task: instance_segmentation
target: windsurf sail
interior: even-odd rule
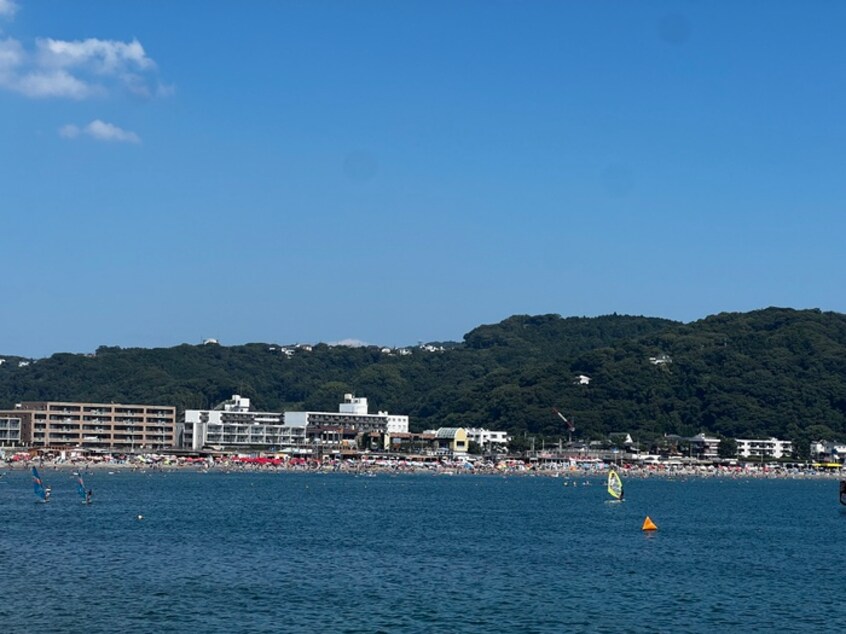
[[[841,480],[839,489],[840,493],[839,499],[841,504],[846,505],[846,480]]]
[[[75,474],[76,480],[76,488],[77,492],[83,501],[87,501],[87,492],[82,476],[78,473]]]
[[[46,502],[47,500],[47,494],[44,486],[36,467],[33,466],[31,470],[32,472],[34,492],[37,497]]]
[[[623,483],[617,471],[613,469],[609,471],[607,487],[608,492],[615,500],[623,500]]]

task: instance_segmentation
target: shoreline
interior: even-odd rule
[[[588,467],[534,466],[521,461],[503,461],[496,463],[474,463],[459,461],[416,463],[411,461],[365,460],[311,461],[301,459],[261,463],[235,459],[210,462],[188,462],[183,459],[111,460],[95,461],[73,460],[20,460],[6,463],[0,470],[7,472],[29,471],[33,466],[45,472],[53,471],[89,473],[107,471],[134,472],[259,473],[335,473],[370,476],[384,474],[389,475],[412,474],[454,476],[509,476],[572,479],[605,477],[611,468],[617,469],[625,478],[640,479],[656,477],[663,478],[792,479],[818,479],[833,480],[846,479],[846,470],[837,470],[758,465],[742,467],[700,466],[666,467],[598,464]]]

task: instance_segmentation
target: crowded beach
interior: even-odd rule
[[[589,459],[547,460],[520,457],[442,456],[417,456],[361,455],[354,457],[324,456],[320,458],[282,455],[261,455],[229,454],[198,456],[172,455],[160,453],[138,454],[85,454],[77,452],[20,452],[5,456],[5,470],[25,470],[33,466],[45,469],[80,471],[104,470],[141,472],[183,470],[205,473],[217,472],[306,473],[341,473],[357,475],[399,474],[518,476],[581,478],[604,475],[612,468],[620,470],[630,477],[815,478],[842,478],[845,471],[838,465],[815,463],[771,463],[693,464],[676,461],[654,464],[638,464],[634,462]]]

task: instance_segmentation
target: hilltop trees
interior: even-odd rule
[[[24,367],[6,363],[0,367],[0,406],[8,408],[23,400],[72,400],[162,403],[184,408],[210,407],[237,392],[252,399],[257,408],[268,410],[296,409],[335,410],[345,392],[368,397],[372,409],[410,414],[414,430],[443,426],[483,426],[554,441],[567,436],[566,424],[551,411],[555,406],[575,422],[577,439],[600,439],[613,432],[629,432],[644,442],[667,434],[690,435],[703,431],[727,437],[777,436],[794,441],[799,450],[813,438],[846,439],[846,316],[836,313],[772,308],[748,313],[722,313],[687,325],[663,319],[614,315],[592,318],[562,318],[556,315],[513,316],[497,324],[480,326],[467,333],[462,344],[447,344],[444,351],[427,352],[416,347],[411,355],[385,354],[375,347],[350,348],[319,345],[282,355],[280,346],[256,343],[233,347],[184,345],[166,349],[99,348],[94,356],[57,354]]]

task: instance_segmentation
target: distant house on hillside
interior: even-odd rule
[[[213,338],[206,338],[202,340],[202,345],[209,345],[213,344],[215,345],[219,345],[219,341],[217,339]]]
[[[435,346],[431,344],[421,344],[419,348],[427,352],[444,352],[444,346]]]
[[[658,355],[650,357],[649,362],[653,365],[657,365],[655,366],[670,364],[673,362],[671,357],[666,354],[662,353]]]
[[[574,384],[579,385],[589,385],[591,381],[590,377],[582,374],[578,374],[574,380]]]

